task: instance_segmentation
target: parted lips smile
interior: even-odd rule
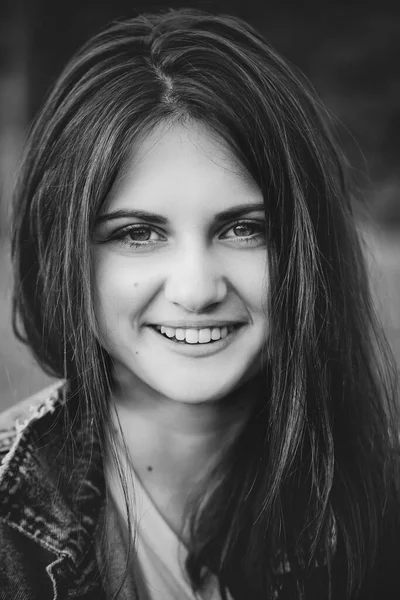
[[[182,349],[183,354],[188,354],[194,356],[205,356],[209,354],[213,354],[227,347],[242,327],[241,325],[227,327],[225,326],[221,328],[217,327],[197,329],[195,328],[174,328],[163,326],[148,326],[152,330],[164,340],[171,348]]]

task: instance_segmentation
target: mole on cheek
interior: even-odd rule
[[[148,466],[147,469],[148,471],[152,471],[153,469],[153,467],[152,466]]]

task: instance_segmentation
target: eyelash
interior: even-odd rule
[[[137,224],[133,225],[130,225],[119,230],[112,235],[111,240],[120,242],[123,245],[127,245],[131,248],[136,248],[148,246],[157,242],[151,241],[144,241],[140,242],[134,241],[127,241],[127,238],[130,232],[135,231],[141,231],[145,230],[150,231],[155,231],[158,233],[156,229],[149,225],[145,224]],[[231,225],[227,231],[241,225],[247,225],[259,229],[260,231],[252,236],[239,236],[233,239],[241,241],[247,244],[257,242],[265,238],[264,225],[265,224],[258,221],[244,220],[240,220]]]

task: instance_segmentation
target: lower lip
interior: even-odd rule
[[[217,353],[224,349],[234,341],[243,328],[243,324],[233,330],[224,338],[222,338],[213,342],[200,344],[178,343],[161,334],[152,327],[148,327],[159,340],[163,343],[171,350],[181,355],[197,357],[209,356]]]

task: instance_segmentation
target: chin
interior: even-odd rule
[[[180,393],[180,395],[168,396],[171,400],[177,403],[189,405],[203,405],[216,403],[222,400],[226,395],[226,394],[212,396],[198,395],[198,394],[190,396],[185,394],[184,398]]]
[[[240,386],[240,382],[236,382],[235,384],[230,383],[223,386],[218,381],[218,385],[211,386],[197,385],[193,383],[187,386],[183,385],[178,389],[170,387],[162,389],[159,388],[159,392],[165,397],[169,398],[174,401],[185,404],[212,404],[222,400],[231,394]]]

